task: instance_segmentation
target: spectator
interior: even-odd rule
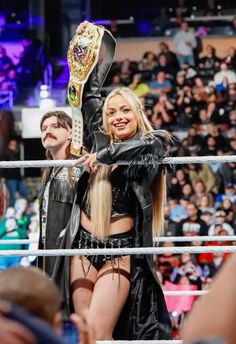
[[[155,80],[150,82],[149,83],[150,90],[150,94],[154,99],[158,99],[159,95],[165,93],[169,93],[172,87],[172,86],[170,82],[167,78],[165,73],[163,72],[158,72],[155,77]]]
[[[164,128],[168,125],[169,127],[174,121],[174,107],[168,99],[166,94],[160,94],[159,98],[156,104],[154,105],[153,110],[153,114],[151,118],[151,122],[153,123],[154,127],[159,128],[159,121],[161,118],[161,127]]]
[[[19,61],[16,67],[18,75],[18,84],[20,92],[19,94],[18,101],[24,101],[28,99],[32,92],[32,88],[34,88],[38,81],[42,80],[43,76],[43,70],[45,62],[44,52],[44,48],[42,42],[37,38],[34,30],[27,30],[21,42],[23,49],[22,54],[18,57]]]
[[[204,14],[202,15],[207,16],[217,16],[219,14],[219,10],[217,6],[217,2],[216,4],[215,0],[207,0],[206,7],[205,5]]]
[[[176,85],[175,83],[177,94],[178,92],[178,91],[183,89],[186,85],[187,86],[185,75],[186,77],[186,75],[185,71],[182,70],[178,72],[176,76]]]
[[[220,59],[216,56],[216,52],[215,48],[211,45],[207,45],[206,48],[206,53],[200,59],[199,57],[198,68],[199,73],[205,80],[209,81],[213,79],[214,75],[219,69],[220,63]]]
[[[214,84],[216,88],[217,91],[221,91],[226,89],[227,86],[232,83],[236,83],[236,75],[234,71],[228,69],[228,65],[224,62],[222,62],[220,66],[220,71],[215,74],[214,77]]]
[[[138,67],[139,71],[143,74],[142,75],[144,74],[150,78],[151,78],[151,73],[156,66],[157,64],[156,58],[155,54],[151,51],[146,51],[143,56],[141,61],[139,62]]]
[[[226,214],[225,211],[221,210],[217,210],[215,216],[215,224],[213,224],[209,227],[208,234],[210,236],[215,235],[219,235],[219,233],[221,229],[225,230],[228,234],[229,235],[234,235],[234,230],[231,226],[231,225],[226,222],[225,223],[226,218]],[[216,226],[221,224],[222,228],[220,228],[220,229]]]
[[[182,196],[182,187],[187,183],[189,183],[189,178],[187,173],[182,169],[177,169],[174,176],[171,179],[169,189],[169,195],[171,198],[178,199]]]
[[[141,74],[135,74],[132,79],[132,81],[129,85],[128,87],[132,89],[138,97],[144,97],[149,94],[150,90],[148,84],[142,76]]]
[[[232,34],[236,34],[236,17],[234,17],[231,23],[231,26]]]
[[[200,206],[201,202],[203,196],[206,196],[208,200],[208,206],[211,207],[213,206],[214,202],[213,197],[211,193],[207,193],[206,191],[206,187],[202,180],[200,179],[197,179],[193,185],[194,190],[194,194],[191,198],[191,201],[195,203],[198,207]]]
[[[158,64],[157,65],[153,70],[153,73],[154,75],[161,71],[165,73],[167,78],[171,80],[173,80],[174,74],[175,76],[175,71],[174,66],[172,66],[168,65],[167,57],[163,54],[159,54],[157,60]]]
[[[178,1],[176,8],[175,7],[176,17],[178,21],[180,21],[184,19],[184,18],[189,16],[190,15],[190,11],[189,8],[188,8],[185,0],[178,0],[177,3]]]
[[[218,193],[218,185],[217,185],[215,176],[208,164],[189,164],[189,177],[193,185],[195,184],[196,180],[201,179],[203,182],[206,188],[206,192]]]
[[[190,128],[189,128],[188,132],[187,141],[187,145],[189,146],[190,150],[199,151],[202,143],[202,138],[197,132],[197,131],[194,126]]]
[[[154,26],[153,33],[155,35],[161,36],[165,35],[166,31],[171,27],[171,24],[170,19],[168,13],[168,9],[165,7],[161,7],[159,13],[154,19],[152,23],[153,28]]]
[[[190,201],[191,196],[192,197],[194,193],[194,191],[192,187],[191,183],[186,183],[186,184],[182,186],[181,190],[182,194],[181,198],[183,197],[187,197]]]
[[[218,153],[218,151],[216,141],[214,137],[210,136],[208,136],[206,140],[206,147],[204,147],[201,151],[201,155],[206,156],[210,156],[217,155]]]
[[[10,305],[5,302],[1,302],[0,305],[0,323],[1,339],[1,343],[4,344],[12,344],[10,343],[19,344],[36,344],[36,339],[31,331],[25,326],[18,321],[9,319],[9,314],[10,312],[14,314],[16,317],[15,311]],[[18,317],[19,316],[19,312],[17,312]]]
[[[224,61],[228,66],[228,68],[234,71],[236,71],[236,49],[232,46],[230,47],[229,47],[227,51],[227,55],[224,59]]]
[[[164,216],[165,224],[164,222],[165,235],[168,236],[175,236],[176,234],[176,223],[170,219],[170,206],[167,204],[164,208]]]
[[[8,301],[21,307],[26,310],[31,314],[43,320],[53,326],[58,333],[61,327],[60,304],[60,300],[59,293],[55,285],[38,269],[33,267],[29,268],[16,267],[3,271],[0,275],[0,299],[3,300]]]
[[[221,167],[221,173],[223,180],[224,185],[231,184],[236,184],[236,163],[234,162],[231,162],[227,163],[223,163]]]
[[[176,223],[181,221],[183,219],[187,218],[187,210],[179,204],[177,200],[171,200],[170,202],[169,200],[170,212],[170,220],[171,220]]]
[[[112,76],[111,84],[109,84],[105,87],[102,89],[108,93],[110,92],[117,87],[121,87],[125,85],[122,83],[120,73],[117,73]]]
[[[234,109],[235,108],[236,100],[236,84],[234,83],[228,85],[226,97],[227,97],[227,105],[226,109],[229,110],[229,111]]]
[[[13,63],[10,57],[8,56],[7,55],[6,50],[1,44],[0,46],[0,70],[4,72],[5,73],[7,73],[10,68],[12,68],[13,64]]]
[[[207,227],[205,222],[200,219],[198,212],[198,208],[194,202],[189,202],[187,209],[188,217],[179,222],[177,226],[177,230],[176,235],[179,236],[185,236],[200,235],[202,236],[207,235]]]
[[[120,79],[122,84],[126,86],[130,84],[132,79],[132,75],[134,74],[134,70],[133,66],[131,62],[127,57],[125,60],[121,62],[120,67]]]
[[[67,338],[62,341],[59,337],[62,331],[62,319],[60,309],[60,299],[59,292],[53,282],[37,268],[25,268],[19,267],[8,269],[0,274],[0,299],[21,307],[23,310],[29,313],[22,312],[22,316],[28,317],[27,313],[33,316],[32,321],[24,322],[35,326],[31,330],[37,330],[38,339],[37,344],[47,343],[62,344]],[[83,327],[80,320],[80,317],[74,314],[71,318],[77,328],[82,330],[82,332],[85,330],[84,326],[86,326],[87,317],[84,318],[84,322]],[[79,342],[82,344],[93,344],[87,340],[87,342]],[[37,327],[36,319],[42,320]],[[91,329],[89,329],[87,335],[91,335]],[[81,339],[85,340],[83,332]],[[42,332],[40,337],[40,328]],[[50,327],[46,327],[47,323]],[[46,334],[48,338],[44,338]]]
[[[211,194],[210,193],[208,194],[203,194],[199,200],[199,208],[201,212],[201,213],[208,212],[210,216],[211,215],[215,215],[215,211],[213,199]],[[206,220],[205,222],[207,222]]]
[[[185,253],[180,255],[180,266],[174,268],[171,278],[172,282],[178,284],[191,284],[195,285],[200,289],[201,289],[202,283],[201,278],[202,272],[201,268],[197,263],[194,257],[187,253]]]
[[[1,220],[1,229],[0,238],[2,242],[0,246],[0,250],[18,250],[22,249],[22,245],[18,244],[19,245],[13,244],[10,245],[6,244],[4,246],[4,240],[16,240],[20,239],[20,236],[15,216],[15,212],[13,208],[8,208],[7,212],[6,213],[6,218],[3,220]],[[20,257],[14,256],[1,256],[0,259],[0,268],[1,270],[19,265],[20,261]]]
[[[180,26],[180,29],[177,33],[174,38],[174,42],[175,48],[180,66],[181,66],[186,63],[190,64],[188,65],[190,66],[194,66],[195,64],[193,51],[195,47],[196,48],[197,44],[196,39],[194,33],[190,31],[189,27],[187,22],[182,22]]]
[[[234,204],[236,204],[236,190],[234,184],[230,183],[229,183],[225,185],[225,191],[223,195],[222,196],[222,200],[227,199],[228,199]]]
[[[4,177],[6,181],[6,185],[9,192],[9,206],[12,207],[14,206],[16,198],[16,192],[18,192],[20,196],[25,197],[27,196],[27,189],[23,179],[21,175],[20,169],[6,169],[8,168],[4,169]],[[20,160],[19,141],[18,143],[17,139],[13,138],[8,143],[7,148],[3,156],[3,160],[10,161],[16,161]]]
[[[168,45],[163,41],[159,43],[159,54],[157,56],[158,59],[160,55],[164,55],[166,58],[167,62],[167,66],[174,69],[176,72],[179,68],[179,66],[177,58],[175,53],[170,50]]]

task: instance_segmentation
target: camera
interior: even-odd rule
[[[194,267],[192,266],[187,266],[185,269],[185,273],[189,275],[192,275],[190,274],[194,273]]]

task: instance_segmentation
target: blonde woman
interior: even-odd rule
[[[101,248],[140,247],[153,245],[153,236],[159,235],[163,228],[163,208],[165,197],[165,175],[159,163],[163,157],[167,154],[170,135],[163,131],[153,131],[145,115],[139,98],[129,88],[120,88],[111,92],[105,101],[103,108],[103,121],[104,133],[99,132],[95,133],[96,143],[95,153],[86,155],[78,160],[79,164],[84,163],[85,170],[80,179],[77,188],[77,198],[72,211],[70,225],[67,229],[66,239],[62,247],[69,248]],[[105,254],[101,256],[77,256],[71,257],[70,261],[66,258],[57,266],[55,277],[60,280],[62,292],[65,292],[65,300],[69,306],[71,295],[75,312],[81,314],[85,309],[89,309],[89,318],[95,329],[95,336],[97,340],[108,340],[113,338],[134,340],[141,339],[169,339],[171,328],[169,318],[161,288],[157,279],[152,255],[114,256]],[[120,160],[127,161],[126,167],[115,164]],[[68,292],[68,278],[70,282],[70,296]],[[105,164],[98,167],[97,162]]]

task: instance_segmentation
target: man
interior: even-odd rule
[[[39,248],[50,249],[57,249],[59,246],[59,235],[66,226],[70,218],[71,211],[75,194],[75,187],[80,175],[80,168],[73,168],[61,167],[47,169],[44,173],[42,194],[40,206],[40,237]],[[50,159],[56,160],[60,159],[62,160],[71,158],[70,149],[72,130],[72,120],[64,111],[52,111],[46,113],[41,120],[40,127],[42,135],[42,143],[46,151],[46,156]],[[51,276],[54,267],[55,257],[39,258],[39,266]]]
[[[220,91],[226,89],[229,84],[233,84],[236,83],[236,73],[232,70],[229,69],[227,64],[224,62],[222,62],[220,66],[220,71],[218,72],[214,75],[214,83],[216,90]]]
[[[179,236],[190,236],[194,235],[201,236],[207,235],[207,227],[206,223],[199,218],[198,212],[198,208],[194,202],[189,202],[188,206],[187,207],[187,212],[188,216],[187,218],[180,221],[177,226],[177,230],[176,235]]]
[[[174,44],[176,51],[180,67],[186,63],[190,66],[194,67],[195,63],[194,58],[194,54],[193,50],[197,47],[197,42],[194,33],[189,30],[189,26],[187,22],[182,22],[180,28],[180,29],[177,33],[174,38]]]

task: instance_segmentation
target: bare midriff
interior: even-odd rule
[[[134,220],[132,217],[128,216],[123,216],[119,217],[111,218],[111,220],[109,230],[109,235],[117,234],[120,233],[124,233],[130,230],[134,227]],[[92,233],[92,223],[88,216],[82,211],[81,210],[80,218],[80,222],[83,228],[84,227],[88,232]]]

